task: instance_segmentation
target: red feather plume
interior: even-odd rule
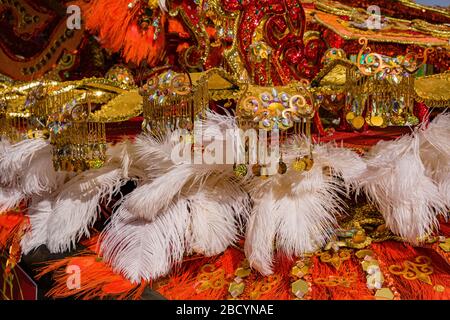
[[[139,0],[131,9],[128,6],[131,0],[118,0],[114,1],[106,0],[95,0],[89,3],[80,3],[86,24],[86,28],[90,31],[97,34],[100,39],[102,46],[115,52],[121,52],[126,61],[138,64],[146,60],[150,66],[154,66],[161,62],[165,55],[165,34],[166,16],[157,8],[160,15],[160,30],[158,36],[154,40],[155,27],[151,25],[145,30],[140,27],[138,23],[139,17],[139,12],[144,8],[146,4]]]

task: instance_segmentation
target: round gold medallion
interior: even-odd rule
[[[348,112],[346,115],[346,119],[348,122],[352,122],[352,121],[355,117],[355,116],[354,112]]]
[[[380,127],[383,125],[383,121],[384,122],[382,117],[380,116],[372,116],[371,118],[371,122],[372,126]]]
[[[236,177],[242,178],[246,176],[248,171],[247,168],[248,167],[244,164],[240,164],[238,165],[236,164],[233,166],[233,170]]]
[[[362,116],[359,116],[355,117],[352,121],[352,123],[351,121],[353,127],[358,130],[362,128],[364,126],[365,122],[364,118]]]
[[[302,159],[296,159],[292,164],[293,171],[294,170],[298,172],[301,172],[305,170],[307,165],[305,161]]]

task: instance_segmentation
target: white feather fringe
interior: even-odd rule
[[[274,250],[278,249],[289,255],[299,256],[305,253],[311,252],[321,247],[330,237],[336,224],[336,216],[340,214],[343,203],[338,196],[343,192],[335,178],[324,173],[324,168],[334,165],[323,156],[324,151],[341,155],[341,161],[348,155],[352,160],[354,155],[332,150],[330,146],[317,150],[322,153],[320,157],[314,153],[314,165],[310,171],[299,173],[291,170],[288,174],[271,176],[266,180],[255,177],[249,187],[254,204],[247,228],[245,250],[250,265],[265,275],[272,274]],[[288,149],[283,157],[290,164],[299,153]],[[348,175],[349,179],[353,179],[351,170],[342,165],[335,170]],[[339,163],[337,158],[334,163]]]
[[[162,213],[152,222],[137,218],[123,211],[120,215],[120,219],[113,219],[103,232],[101,242],[100,251],[105,260],[110,264],[116,272],[120,272],[132,282],[137,283],[144,279],[148,280],[154,279],[166,274],[174,264],[181,262],[185,249],[185,244],[184,239],[189,219],[187,207],[188,205],[187,201],[180,200],[170,206],[166,212]],[[127,209],[121,208],[122,211]]]
[[[420,155],[426,169],[426,174],[430,177],[437,183],[440,194],[447,207],[447,210],[450,210],[450,113],[439,114],[427,127],[421,128],[418,132],[418,137],[420,140]]]
[[[3,146],[4,153],[0,153],[0,182],[2,186],[11,186],[18,185],[21,177],[22,177],[22,171],[30,166],[33,157],[37,152],[41,151],[48,146],[49,142],[42,139],[27,139],[20,142],[7,146]]]
[[[368,155],[366,160],[368,168],[366,172],[361,178],[360,186],[367,196],[378,208],[384,217],[387,225],[393,232],[412,243],[416,243],[431,232],[437,225],[437,215],[444,210],[443,202],[436,184],[426,175],[425,168],[419,156],[419,141],[416,135],[404,136],[394,142],[379,142]]]
[[[351,188],[355,188],[360,178],[366,170],[367,166],[363,158],[351,150],[343,147],[338,147],[330,143],[328,144],[314,146],[314,156],[318,161],[331,168],[334,174],[343,179],[344,185],[348,193]]]
[[[235,243],[243,233],[244,226],[249,216],[251,204],[250,199],[245,190],[233,181],[228,179],[216,178],[217,179],[210,178],[195,191],[188,196],[189,206],[191,217],[189,232],[187,236],[187,244],[189,242],[190,250],[207,256],[212,256],[221,253],[229,246]]]
[[[40,195],[44,193],[48,193],[55,189],[57,185],[57,174],[54,168],[52,158],[52,146],[47,145],[33,154],[29,164],[23,168],[20,174],[20,185],[24,194],[28,196],[36,195]]]
[[[74,247],[83,235],[89,237],[89,229],[96,221],[98,214],[99,201],[102,199],[111,199],[112,196],[119,191],[121,186],[125,184],[128,179],[124,178],[122,170],[116,166],[112,164],[99,169],[86,171],[78,175],[63,185],[61,190],[55,200],[53,212],[48,222],[48,247],[51,252],[63,252]]]
[[[228,246],[233,244],[242,233],[243,224],[248,214],[250,203],[249,197],[232,182],[223,179],[217,180],[210,178],[204,185],[190,188],[186,191],[186,195],[180,195],[168,206],[167,210],[161,212],[151,221],[132,215],[123,204],[114,215],[111,222],[102,233],[101,250],[104,258],[112,265],[114,269],[121,272],[133,282],[138,282],[143,279],[150,280],[167,274],[174,265],[182,261],[185,252],[196,252],[211,256],[223,252]]]
[[[188,162],[176,163],[170,158],[174,148],[178,151],[185,147],[179,142],[180,132],[176,131],[161,137],[153,137],[149,135],[142,135],[135,141],[134,154],[141,167],[146,166],[147,179],[143,180],[142,184],[126,197],[114,214],[111,222],[102,235],[101,251],[106,260],[110,262],[114,269],[123,272],[131,281],[149,280],[168,273],[173,265],[181,261],[185,252],[198,252],[207,255],[214,255],[223,251],[238,239],[248,215],[250,204],[249,196],[234,176],[232,165],[221,164],[205,165],[196,165]],[[220,122],[225,119],[219,117]],[[222,126],[223,130],[229,126]]]
[[[16,187],[0,187],[0,214],[9,210],[11,210],[17,207],[20,203],[21,202],[26,199],[26,197],[23,193],[21,189]]]
[[[48,234],[47,229],[49,220],[52,213],[53,207],[53,199],[51,195],[45,195],[47,196],[39,197],[36,196],[32,198],[29,206],[27,215],[29,219],[31,228],[27,232],[22,239],[21,246],[23,254],[27,254],[41,245],[47,244]]]

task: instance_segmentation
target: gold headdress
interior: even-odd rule
[[[419,121],[413,114],[415,95],[414,86],[415,78],[414,74],[426,63],[428,54],[434,50],[428,48],[424,50],[423,54],[417,54],[409,53],[405,56],[389,57],[373,52],[367,46],[368,40],[362,37],[358,42],[363,45],[357,57],[356,67],[347,69],[346,80],[347,102],[351,110],[346,117],[347,121],[356,129],[361,129],[366,121],[370,126],[383,127],[390,125],[416,125]]]
[[[143,129],[155,133],[177,128],[191,130],[195,121],[208,108],[209,100],[207,81],[206,77],[200,78],[197,83],[193,84],[189,75],[185,73],[177,73],[170,70],[150,78],[146,84],[141,88],[140,93],[143,97],[143,112],[144,118]]]

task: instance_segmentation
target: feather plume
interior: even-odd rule
[[[358,182],[360,177],[363,175],[367,168],[367,166],[363,158],[353,151],[343,147],[338,147],[331,143],[321,145],[316,145],[314,148],[314,157],[325,165],[327,165],[333,169],[333,173],[343,179],[347,192],[352,188],[354,188]]]
[[[1,137],[0,142],[0,159],[9,152],[11,145],[8,139],[4,137]]]
[[[434,180],[438,186],[439,192],[449,211],[450,209],[450,113],[439,114],[427,127],[424,126],[418,130],[418,137],[420,140],[420,156],[426,168],[426,174]]]
[[[189,202],[189,208],[191,216],[190,226],[187,241],[192,251],[208,256],[212,256],[221,253],[229,246],[236,242],[239,236],[243,235],[244,225],[248,218],[251,206],[250,198],[243,188],[233,180],[225,179],[210,178],[203,184],[198,186],[197,190],[191,190],[191,194],[187,198]]]
[[[175,164],[172,160],[172,154],[178,152],[178,154],[181,152],[185,145],[179,141],[181,133],[178,129],[165,135],[140,134],[135,140],[135,143],[133,144],[131,153],[133,154],[136,165],[145,170],[148,179],[153,179],[168,171]]]
[[[274,240],[275,239],[277,230],[280,223],[280,210],[273,211],[273,205],[275,200],[271,189],[260,197],[253,197],[254,204],[247,227],[245,245],[245,254],[251,265],[254,268],[264,275],[272,274],[273,266]]]
[[[437,150],[439,154],[446,157],[447,160],[450,159],[450,113],[442,113],[435,118],[428,126],[423,126],[419,131],[419,137],[421,141],[421,147],[427,144],[431,145]]]
[[[305,253],[313,251],[325,244],[332,234],[332,230],[336,225],[336,217],[340,212],[343,203],[339,197],[342,192],[337,180],[324,172],[324,168],[331,165],[328,161],[324,161],[323,157],[314,157],[314,165],[310,171],[301,173],[292,171],[288,174],[271,176],[266,180],[256,177],[250,184],[251,195],[254,202],[252,213],[247,228],[245,251],[251,265],[264,275],[271,274],[273,270],[274,245],[285,254],[299,256]],[[300,153],[292,149],[285,151],[284,159],[290,164]]]
[[[392,231],[406,240],[415,243],[432,231],[437,224],[437,216],[444,208],[438,189],[434,182],[426,175],[425,168],[419,156],[419,140],[416,135],[406,135],[395,141],[388,142],[382,141],[377,144],[367,156],[367,171],[362,177],[359,187],[363,190],[367,196],[378,208],[384,217],[387,225]]]
[[[238,239],[249,211],[250,203],[249,197],[232,181],[210,177],[203,185],[198,184],[182,191],[165,210],[161,212],[151,221],[131,214],[124,205],[120,206],[114,215],[111,222],[102,233],[101,244],[101,251],[104,257],[113,267],[117,271],[121,272],[132,281],[151,280],[168,273],[174,264],[181,262],[185,252],[195,251],[209,256],[221,253]]]
[[[83,236],[89,237],[89,228],[97,221],[99,201],[102,199],[111,199],[112,196],[119,191],[121,186],[125,184],[128,179],[124,178],[122,169],[113,164],[109,164],[99,169],[86,171],[76,176],[63,185],[55,200],[52,214],[49,220],[48,231],[48,247],[51,252],[62,252],[73,248],[78,240]]]
[[[52,146],[47,145],[33,154],[28,165],[23,167],[22,171],[20,174],[20,185],[24,194],[28,196],[37,195],[50,192],[56,188],[57,184],[57,174],[54,168],[52,158]]]
[[[25,234],[21,241],[21,246],[23,254],[27,254],[41,245],[46,244],[48,235],[47,228],[49,219],[52,213],[53,202],[53,198],[50,194],[42,197],[33,197],[29,206],[27,215],[29,219],[30,223],[30,228]]]
[[[134,153],[134,149],[133,145],[129,140],[125,140],[115,145],[108,146],[107,151],[107,163],[111,165],[114,164],[119,168],[121,168],[122,172],[124,178],[133,179],[141,179],[145,178],[144,170],[136,159],[136,155]]]
[[[137,217],[146,219],[150,221],[155,218],[160,211],[165,211],[182,189],[196,184],[206,180],[209,176],[213,175],[221,177],[233,175],[233,165],[229,164],[195,164],[191,156],[191,146],[184,141],[180,141],[181,131],[176,130],[161,137],[153,137],[149,135],[143,135],[139,137],[136,142],[135,152],[137,156],[138,161],[147,163],[146,171],[152,180],[150,183],[146,183],[140,186],[124,201],[123,205],[127,211]],[[200,123],[199,127],[203,134],[212,128],[219,128],[221,134],[215,136],[225,137],[225,130],[232,129],[236,126],[234,119],[227,116],[222,116],[212,113],[208,113],[209,120],[206,127]],[[188,158],[180,163],[176,163],[171,155],[178,154],[183,151],[187,145]]]
[[[143,181],[139,187],[125,197],[102,235],[101,248],[104,257],[116,270],[121,272],[132,281],[149,280],[166,274],[173,265],[181,261],[184,253],[193,251],[209,255],[218,254],[235,242],[242,233],[243,226],[247,218],[250,206],[249,196],[234,176],[232,165],[217,164],[207,165],[195,165],[188,162],[176,163],[172,160],[171,155],[175,147],[177,152],[183,148],[183,143],[179,144],[180,132],[174,131],[162,137],[143,135],[137,138],[134,152],[137,162],[146,167],[148,179]]]
[[[189,219],[187,205],[187,201],[180,200],[171,205],[166,212],[160,214],[151,222],[138,218],[123,211],[120,215],[113,217],[113,221],[106,227],[102,234],[100,251],[105,260],[111,265],[116,272],[120,272],[132,282],[137,283],[143,279],[148,280],[157,278],[168,273],[173,264],[181,262],[185,249],[185,244],[184,239]],[[118,210],[126,211],[125,207]],[[120,219],[114,217],[120,217]]]
[[[0,187],[0,214],[7,211],[11,210],[17,207],[22,201],[26,199],[26,197],[23,193],[21,189],[16,187]]]
[[[3,150],[8,152],[0,153],[0,172],[2,173],[0,176],[0,183],[4,186],[11,186],[18,185],[24,169],[30,166],[32,158],[37,152],[41,151],[48,146],[49,142],[42,139],[27,139],[9,146],[5,144],[3,146]]]
[[[126,199],[123,204],[127,211],[138,217],[152,221],[160,211],[165,211],[172,202],[175,197],[180,194],[182,188],[204,180],[209,176],[214,174],[220,176],[225,176],[223,169],[224,165],[197,165],[183,164],[185,165],[176,166],[171,170],[159,177],[155,178],[152,182],[144,184],[135,189]]]

